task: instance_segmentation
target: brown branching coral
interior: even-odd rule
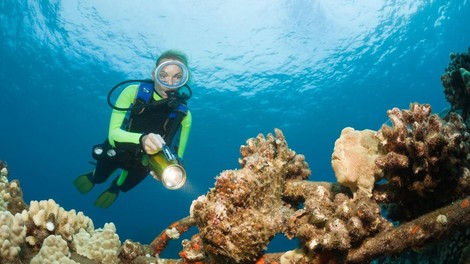
[[[267,139],[261,135],[247,141],[247,145],[241,147],[240,170],[228,170],[221,173],[218,177],[214,188],[208,194],[197,199],[193,204],[191,210],[192,216],[197,224],[206,253],[217,263],[251,263],[258,258],[274,236],[278,233],[285,232],[289,216],[293,213],[294,209],[282,199],[285,181],[289,179],[305,179],[309,176],[310,172],[304,158],[289,149],[281,131],[276,129],[276,137],[270,134]]]
[[[380,156],[376,159],[376,163],[382,170],[387,182],[375,190],[375,198],[380,201],[393,204],[396,210],[392,210],[391,217],[395,220],[409,220],[446,204],[467,194],[470,187],[468,183],[470,172],[467,168],[468,162],[468,141],[469,137],[464,123],[459,115],[451,113],[447,122],[435,114],[431,114],[431,106],[412,103],[409,110],[400,110],[395,108],[387,112],[393,124],[392,128],[384,124],[377,134],[380,141],[379,148]]]

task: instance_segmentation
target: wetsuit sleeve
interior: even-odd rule
[[[192,124],[192,116],[190,111],[188,111],[187,115],[184,117],[181,123],[181,132],[179,141],[178,154],[179,157],[183,158],[183,157],[186,147],[188,139]]]
[[[129,132],[121,128],[126,117],[127,111],[122,111],[113,109],[110,120],[109,131],[108,135],[109,143],[114,147],[116,147],[131,150],[135,150],[141,148],[139,140],[142,134],[140,133]],[[134,101],[138,87],[138,85],[130,85],[124,89],[118,98],[115,105],[120,108],[129,108],[134,102]]]

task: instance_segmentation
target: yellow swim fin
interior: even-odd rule
[[[119,192],[119,188],[114,181],[111,186],[104,192],[100,195],[94,203],[95,206],[102,208],[107,208],[117,199]]]
[[[89,192],[94,186],[94,184],[90,179],[93,174],[93,171],[92,171],[82,175],[81,175],[74,180],[73,183],[76,188],[80,193],[85,194]]]

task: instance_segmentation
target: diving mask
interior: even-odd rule
[[[161,86],[168,89],[177,89],[183,86],[188,82],[189,78],[189,71],[187,67],[182,63],[178,61],[174,60],[170,60],[162,63],[156,68],[155,73],[155,81]]]

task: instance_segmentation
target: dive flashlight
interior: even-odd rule
[[[175,190],[181,188],[184,184],[186,180],[186,174],[185,170],[182,166],[178,164],[177,159],[168,146],[164,145],[162,148],[162,151],[150,157],[149,163],[151,170],[155,172],[156,179],[162,182],[165,187],[171,190]]]

